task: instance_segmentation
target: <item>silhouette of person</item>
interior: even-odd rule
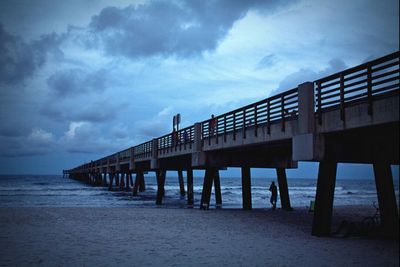
[[[214,118],[214,114],[211,115],[211,120],[209,122],[209,136],[215,135],[214,134],[216,123],[216,119]]]
[[[274,210],[276,209],[277,195],[277,188],[274,182],[272,182],[270,186],[269,191],[271,191],[271,195],[270,202],[271,203],[273,207],[271,208]]]
[[[172,146],[176,146],[177,144],[177,142],[178,136],[176,131],[174,127],[172,134],[172,141],[171,139],[172,143]]]
[[[185,145],[187,143],[189,139],[187,131],[185,130],[183,133],[183,138]]]

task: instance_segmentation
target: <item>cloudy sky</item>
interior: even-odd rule
[[[53,174],[164,134],[171,130],[172,116],[178,112],[182,114],[182,127],[208,118],[211,113],[219,114],[293,87],[302,82],[320,77],[395,51],[399,49],[399,0],[355,0],[241,1],[237,0],[205,1],[164,1],[34,0],[1,0],[0,8],[0,173],[15,174]],[[339,176],[351,176],[354,172],[361,176],[371,174],[371,167],[341,166]],[[305,176],[309,170],[315,175],[315,168],[303,163],[297,176]]]

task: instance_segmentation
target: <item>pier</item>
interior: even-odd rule
[[[399,164],[399,51],[314,81],[307,81],[294,88],[273,96],[187,127],[68,170],[64,170],[64,175],[96,185],[131,191],[134,196],[145,190],[145,175],[153,171],[157,179],[157,192],[156,205],[162,205],[166,175],[166,171],[176,171],[178,175],[181,197],[186,195],[188,207],[193,207],[193,170],[198,169],[205,170],[204,180],[200,205],[200,209],[208,209],[213,185],[215,190],[216,207],[221,207],[222,202],[219,170],[231,167],[241,167],[242,183],[243,209],[248,210],[252,209],[251,189],[251,168],[272,168],[276,170],[282,209],[291,211],[291,206],[286,176],[286,168],[297,168],[297,161],[306,161],[319,162],[319,167],[312,234],[316,236],[330,236],[337,163],[356,163],[373,164],[377,192],[382,226],[388,235],[398,235],[399,218],[390,164]],[[186,191],[183,177],[186,176]]]

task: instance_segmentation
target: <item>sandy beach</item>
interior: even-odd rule
[[[279,210],[261,209],[249,211],[227,209],[203,211],[196,209],[156,208],[90,208],[86,207],[62,208],[0,208],[0,266],[7,266],[234,266],[399,266],[399,241],[376,238],[361,237],[339,238],[322,238],[311,236],[312,213],[300,208],[290,212]],[[334,209],[334,228],[344,218],[358,219],[366,213],[371,214],[369,209],[345,206]]]

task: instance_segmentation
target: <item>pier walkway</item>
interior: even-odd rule
[[[193,208],[193,169],[205,169],[204,181],[200,208],[208,209],[213,183],[217,208],[222,204],[220,184],[219,170],[229,167],[240,167],[242,176],[243,209],[252,209],[250,168],[275,168],[277,173],[282,209],[291,210],[285,169],[296,168],[298,161],[308,161],[319,162],[319,168],[312,234],[318,236],[330,235],[337,163],[362,163],[373,164],[382,225],[388,234],[398,234],[399,219],[390,164],[399,164],[399,51],[312,82],[306,82],[284,92],[179,130],[80,166],[64,171],[64,175],[77,179],[112,188],[114,184],[122,189],[131,190],[134,195],[145,189],[145,173],[156,172],[158,188],[156,204],[161,206],[164,193],[166,170],[177,170],[179,179],[181,195],[187,194],[187,205]],[[187,191],[184,187],[183,171],[186,172]]]

